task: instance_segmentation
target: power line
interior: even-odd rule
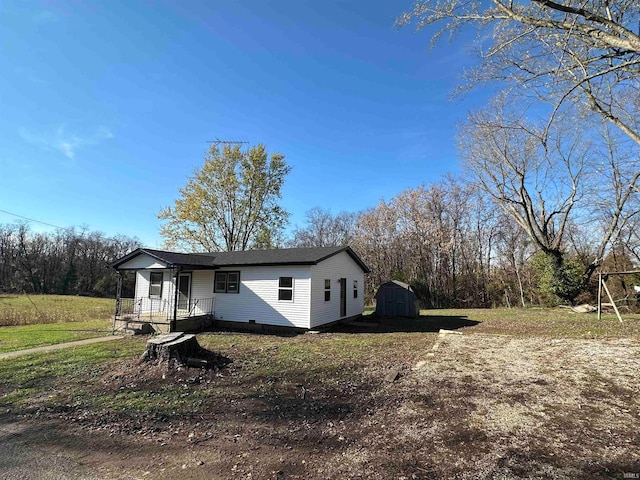
[[[65,229],[67,227],[62,227],[45,222],[37,220],[32,218],[17,214],[4,210],[0,209],[0,212],[20,218],[33,222],[52,227],[61,229]]]

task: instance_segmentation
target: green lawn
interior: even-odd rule
[[[414,332],[433,332],[442,329],[462,329],[466,332],[473,333],[500,334],[520,336],[535,336],[565,338],[622,338],[627,337],[640,338],[640,314],[623,313],[623,323],[620,323],[614,313],[604,313],[599,321],[596,313],[577,314],[566,308],[532,308],[522,309],[518,308],[476,309],[442,309],[420,310],[420,317],[414,319],[406,318],[399,319],[387,318],[377,319],[374,314],[374,307],[366,307],[364,319],[370,322],[378,322],[380,330],[387,332],[397,331]]]
[[[111,334],[112,330],[112,324],[107,320],[90,320],[83,322],[77,322],[61,323],[42,325],[30,325],[11,327],[0,327],[0,353],[3,353],[36,347],[92,338],[99,337]]]
[[[61,388],[66,389],[66,393],[72,396],[76,393],[86,396],[91,394],[87,388],[96,376],[106,371],[113,362],[134,357],[144,350],[144,341],[140,338],[136,339],[124,338],[111,342],[101,343],[42,353],[26,355],[0,361],[0,406],[16,406],[28,404],[31,395],[40,396],[48,392],[45,403],[56,406],[56,398],[51,394]]]
[[[115,301],[111,299],[72,296],[46,295],[30,296],[26,295],[0,295],[0,353],[102,336],[111,333],[111,319]]]
[[[541,308],[514,309],[500,308],[498,309],[461,309],[421,310],[421,317],[434,321],[438,320],[455,324],[455,321],[480,322],[473,326],[465,327],[465,331],[480,333],[571,338],[623,338],[627,337],[640,338],[640,314],[623,314],[623,323],[621,324],[613,313],[602,314],[602,319],[598,321],[596,313],[582,314],[573,313],[570,309],[562,308],[545,309]]]

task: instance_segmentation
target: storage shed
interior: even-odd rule
[[[380,317],[417,317],[419,313],[418,299],[412,287],[408,284],[394,280],[385,283],[380,286],[376,294],[376,315]]]

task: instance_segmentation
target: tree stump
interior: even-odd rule
[[[185,334],[181,332],[176,332],[155,337],[147,341],[146,348],[140,360],[142,362],[153,362],[157,364],[167,362],[168,366],[182,366],[204,368],[214,368],[223,366],[230,363],[230,359],[220,354],[206,350],[200,346],[194,334]]]

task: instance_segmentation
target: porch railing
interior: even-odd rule
[[[173,319],[175,314],[177,319],[186,318],[203,315],[212,315],[214,312],[214,298],[193,298],[189,301],[182,299],[178,299],[177,308],[174,308],[175,302],[171,299],[164,299],[156,298],[140,297],[138,298],[123,298],[117,299],[115,316],[117,320],[126,318],[131,321],[143,321],[155,323],[165,323],[169,320]]]

